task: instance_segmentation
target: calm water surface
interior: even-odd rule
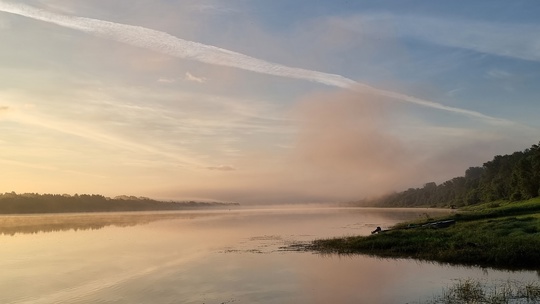
[[[279,248],[295,242],[344,235],[366,235],[377,226],[387,227],[397,222],[425,216],[426,210],[334,209],[328,208],[290,209],[269,209],[138,213],[0,216],[0,303],[274,303],[422,303],[440,294],[443,288],[454,284],[458,279],[475,278],[488,283],[503,283],[508,281],[535,282],[539,280],[537,272],[511,272],[488,269],[449,266],[406,260],[382,259],[365,256],[323,256],[311,253],[283,251]]]

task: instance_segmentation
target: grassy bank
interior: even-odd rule
[[[433,219],[427,219],[423,222],[405,223],[397,225],[390,230],[376,235],[348,237],[320,240],[315,240],[309,248],[324,253],[352,254],[360,253],[386,257],[411,258],[457,264],[485,266],[508,269],[540,269],[540,198],[526,201],[509,203],[503,202],[486,204],[473,207],[443,218]],[[447,220],[456,220],[456,225],[447,228],[437,229],[417,227],[430,221]],[[407,228],[414,225],[418,228]]]

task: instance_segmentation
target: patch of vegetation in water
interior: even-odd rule
[[[442,304],[485,303],[500,304],[511,303],[540,303],[540,285],[537,283],[508,282],[494,286],[488,286],[478,281],[467,279],[458,281],[456,284],[443,290],[442,295],[423,303],[434,304]]]

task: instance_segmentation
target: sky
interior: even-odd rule
[[[301,0],[297,1],[199,0],[98,0],[90,1],[46,0],[0,1],[0,192],[76,194],[131,195],[170,200],[210,200],[257,204],[355,201],[434,182],[438,183],[463,174],[468,167],[481,165],[496,156],[523,150],[540,141],[540,18],[540,4],[535,0],[519,1],[481,0],[471,1]]]

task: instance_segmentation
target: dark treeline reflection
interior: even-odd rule
[[[74,230],[97,230],[109,226],[125,227],[138,225],[142,225],[161,220],[176,219],[193,219],[199,217],[216,215],[212,213],[179,213],[173,212],[171,213],[101,213],[67,214],[27,215],[8,215],[0,216],[0,235],[31,234],[42,232],[54,232]]]
[[[201,202],[189,201],[185,202],[165,201],[159,201],[144,197],[126,196],[119,196],[111,198],[100,195],[77,194],[73,195],[45,194],[30,193],[18,194],[14,192],[0,194],[0,214],[18,214],[41,213],[65,213],[88,212],[112,212],[135,211],[176,210],[181,210],[214,207],[225,207],[239,204],[233,203],[207,202]]]

